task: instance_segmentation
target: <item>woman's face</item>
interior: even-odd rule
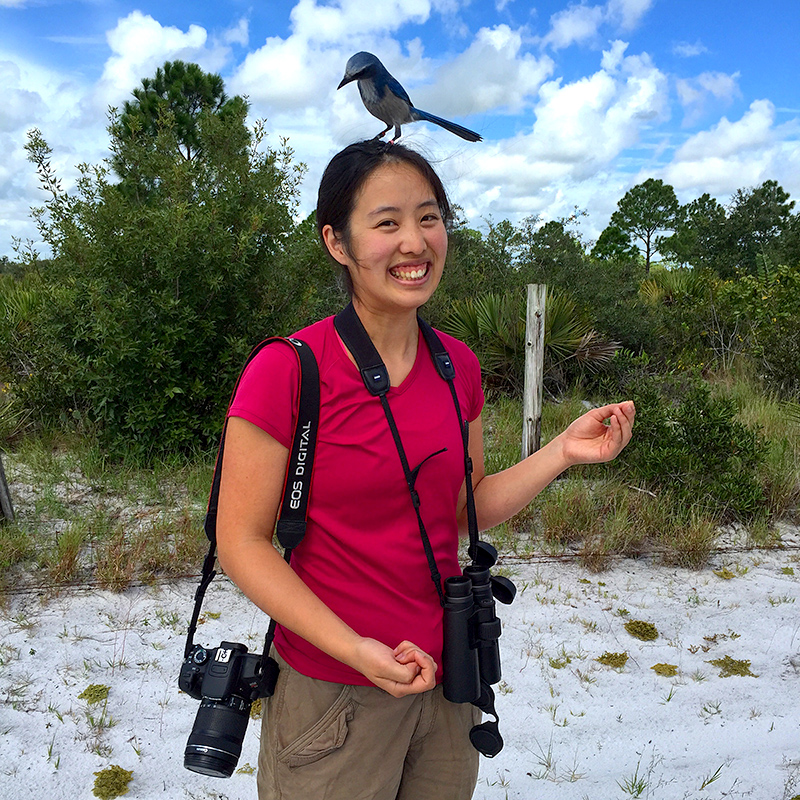
[[[366,180],[356,200],[350,219],[350,256],[328,225],[322,232],[327,245],[336,260],[348,267],[353,285],[355,298],[367,308],[377,313],[415,310],[428,300],[441,279],[447,248],[447,237],[444,224],[432,187],[414,167],[403,163],[390,163],[377,168]]]

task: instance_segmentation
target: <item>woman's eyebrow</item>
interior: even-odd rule
[[[381,206],[367,213],[369,217],[376,216],[386,213],[399,213],[401,209],[395,206]],[[432,206],[438,208],[438,202],[433,198],[420,202],[415,210],[417,210]]]

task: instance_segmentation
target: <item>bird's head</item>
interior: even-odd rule
[[[351,56],[346,65],[344,76],[337,89],[340,89],[347,84],[355,80],[359,80],[373,77],[376,73],[384,68],[382,64],[378,58],[370,53],[362,51]]]

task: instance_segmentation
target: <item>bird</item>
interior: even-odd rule
[[[426,121],[438,125],[468,141],[475,142],[482,141],[482,136],[464,127],[414,107],[407,93],[402,86],[388,71],[375,55],[362,51],[353,55],[347,62],[344,75],[337,90],[353,81],[357,81],[360,94],[365,107],[371,114],[385,123],[387,127],[373,138],[380,139],[394,126],[393,143],[401,136],[401,125],[417,121]]]

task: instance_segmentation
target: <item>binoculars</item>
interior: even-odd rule
[[[498,641],[501,634],[501,624],[495,613],[495,598],[506,605],[513,601],[516,589],[511,581],[502,576],[491,576],[489,566],[474,563],[464,568],[462,575],[446,579],[444,586],[445,599],[444,612],[443,687],[445,699],[458,703],[472,703],[496,719],[475,726],[470,733],[470,740],[478,751],[491,758],[502,750],[503,742],[498,729],[498,720],[494,705],[494,695],[491,685],[501,680],[501,670]],[[490,546],[480,543],[487,549],[485,561],[494,562]]]

